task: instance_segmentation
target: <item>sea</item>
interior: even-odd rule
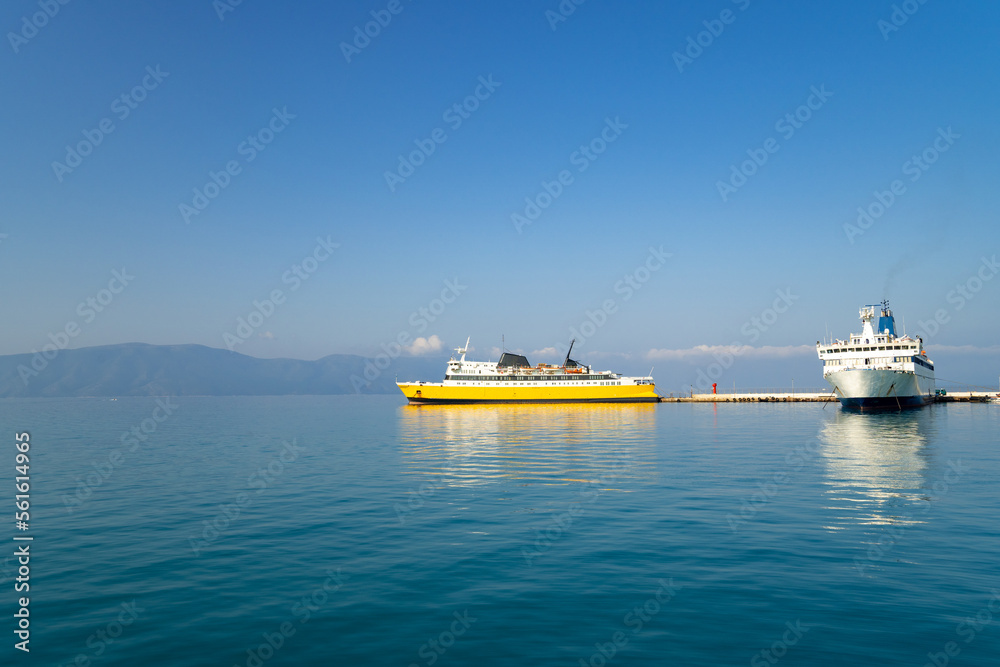
[[[398,396],[288,396],[272,397],[70,398],[0,400],[7,509],[0,569],[3,597],[1,665],[99,666],[457,665],[832,665],[997,666],[1000,660],[1000,405],[952,403],[897,413],[857,414],[823,403],[409,406]],[[16,434],[28,434],[29,521],[15,525]],[[27,613],[27,653],[15,647]],[[23,566],[14,553],[26,544],[30,555]]]

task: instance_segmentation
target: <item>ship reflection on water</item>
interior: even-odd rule
[[[932,464],[927,445],[927,432],[934,427],[935,410],[864,414],[839,410],[833,419],[825,423],[819,432],[820,454],[825,465],[828,502],[827,509],[836,512],[835,524],[826,527],[832,530],[844,529],[851,525],[911,525],[924,522],[922,518],[930,504],[929,473]]]
[[[608,476],[608,470],[615,470],[614,480],[647,479],[654,474],[654,438],[657,410],[656,404],[596,404],[496,404],[405,406],[399,408],[400,439],[403,462],[413,474],[446,486],[466,486],[492,483],[501,480],[524,483],[573,484]]]

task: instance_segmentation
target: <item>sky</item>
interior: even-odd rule
[[[209,345],[254,356],[316,359],[332,353],[444,356],[471,337],[470,357],[495,359],[502,345],[540,361],[560,361],[575,337],[574,358],[623,372],[656,371],[658,386],[686,387],[714,361],[724,367],[718,382],[823,384],[815,341],[859,331],[858,307],[887,299],[909,333],[922,333],[940,376],[993,386],[1000,372],[997,188],[1000,5],[990,2],[771,3],[758,0],[611,3],[605,0],[478,3],[383,0],[338,3],[213,0],[139,3],[10,0],[0,7],[0,85],[6,100],[0,166],[0,354],[132,342]],[[728,366],[718,360],[736,345],[742,351]]]

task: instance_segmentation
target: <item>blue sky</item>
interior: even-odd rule
[[[943,312],[940,327],[926,340],[933,357],[963,357],[970,381],[995,383],[1000,367],[996,330],[1000,285],[988,260],[1000,251],[997,228],[999,6],[988,2],[866,2],[781,4],[750,0],[679,3],[601,1],[556,3],[302,2],[67,3],[13,0],[1,8],[0,84],[8,104],[2,127],[0,250],[2,354],[37,350],[75,322],[69,347],[136,341],[160,344],[197,343],[263,357],[317,358],[332,353],[374,354],[394,340],[427,339],[406,353],[442,354],[471,336],[476,357],[489,357],[502,340],[547,362],[610,301],[604,322],[576,342],[580,359],[633,372],[657,363],[659,384],[683,386],[710,357],[702,346],[751,345],[761,366],[795,362],[800,384],[821,385],[819,362],[805,350],[829,330],[840,338],[858,329],[857,307],[888,297],[910,332]],[[750,323],[773,307],[779,291],[790,304],[766,330]],[[858,207],[879,213],[866,228],[857,226]],[[258,308],[254,326],[237,329]],[[415,150],[417,166],[399,168]],[[112,280],[124,267],[127,285]]]

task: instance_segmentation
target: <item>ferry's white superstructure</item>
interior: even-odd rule
[[[455,348],[460,357],[449,359],[443,382],[396,382],[411,404],[445,403],[536,402],[654,402],[659,400],[652,377],[626,377],[611,371],[595,372],[590,365],[583,365],[571,359],[572,343],[562,366],[543,364],[531,367],[523,355],[504,352],[497,362],[467,361],[465,357],[468,346],[468,340],[464,348]]]
[[[896,335],[894,319],[886,301],[879,305],[866,305],[859,310],[863,326],[862,333],[851,335],[849,340],[838,340],[825,344],[817,342],[818,356],[824,363],[824,378],[833,388],[843,406],[862,409],[875,408],[896,408],[920,406],[933,401],[936,390],[934,364],[927,356],[922,339]]]

